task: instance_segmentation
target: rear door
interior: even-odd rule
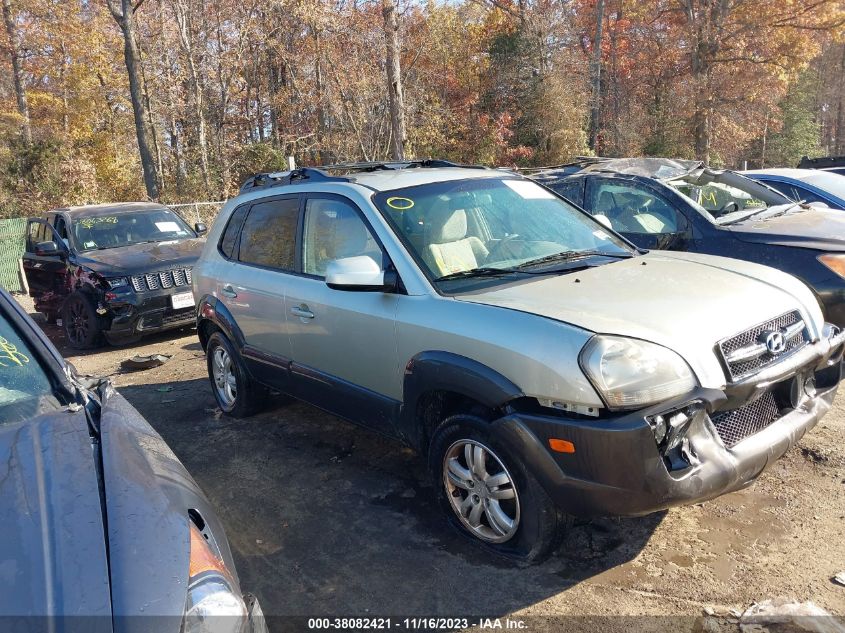
[[[68,250],[61,238],[47,220],[33,218],[28,221],[25,239],[25,251],[22,257],[23,266],[31,296],[46,302],[45,308],[57,310],[67,292],[67,268]]]
[[[682,251],[690,249],[692,240],[692,231],[688,220],[680,211],[665,198],[650,188],[639,183],[599,177],[589,179],[585,196],[585,207],[592,215],[639,247],[647,249],[677,250]]]
[[[383,292],[333,290],[325,284],[326,267],[332,260],[357,256],[369,256],[383,267],[388,266],[388,259],[360,210],[352,201],[340,196],[328,194],[306,194],[297,259],[298,274],[286,280],[286,311],[291,336],[292,376],[298,396],[353,421],[389,434],[393,434],[392,418],[398,409],[399,401],[391,391],[398,371],[395,335],[395,317],[398,303],[404,295]]]
[[[262,199],[234,210],[219,247],[226,258],[216,274],[216,295],[231,313],[245,340],[242,356],[253,374],[263,382],[289,392],[289,368],[291,349],[285,313],[285,291],[295,266],[296,234],[300,210],[300,197],[296,195]]]

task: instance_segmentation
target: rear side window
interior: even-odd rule
[[[808,190],[798,186],[778,181],[763,181],[769,186],[779,191],[791,199],[796,201],[817,202],[825,203],[828,201]]]
[[[260,203],[252,206],[242,228],[239,244],[239,260],[246,263],[282,270],[294,270],[297,223],[299,214],[299,198],[289,198]]]
[[[579,178],[579,179],[559,181],[548,185],[554,191],[568,200],[580,206],[582,204],[583,196],[583,188],[584,180]]]
[[[235,247],[237,243],[237,238],[249,206],[242,206],[235,210],[229,220],[220,243],[220,249],[224,256],[231,259],[235,253]]]

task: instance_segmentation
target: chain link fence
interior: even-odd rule
[[[226,202],[225,200],[216,202],[200,202],[180,204],[168,204],[167,206],[182,217],[186,221],[192,225],[196,222],[204,223],[210,228],[219,212]]]

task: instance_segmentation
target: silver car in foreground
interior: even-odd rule
[[[824,322],[817,300],[801,281],[771,268],[730,259],[683,253],[641,252],[603,225],[538,184],[509,172],[426,161],[326,171],[311,169],[252,177],[218,217],[193,276],[200,339],[207,354],[209,375],[218,404],[228,414],[245,417],[261,407],[267,389],[283,392],[400,440],[427,456],[437,494],[447,515],[460,530],[499,553],[519,560],[538,560],[552,551],[572,515],[641,515],[675,505],[701,501],[746,486],[815,424],[829,408],[838,387],[845,335]]]

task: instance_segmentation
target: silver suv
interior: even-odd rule
[[[215,397],[224,412],[238,417],[252,414],[262,405],[267,389],[283,392],[400,440],[427,456],[439,501],[454,525],[500,554],[536,561],[552,551],[572,515],[641,515],[675,505],[701,501],[746,486],[799,439],[829,409],[839,383],[844,335],[824,321],[817,301],[808,288],[790,275],[756,264],[689,253],[643,252],[546,188],[512,173],[428,161],[347,168],[347,173],[309,169],[252,177],[218,216],[194,273],[193,287],[198,306],[198,328]]]

